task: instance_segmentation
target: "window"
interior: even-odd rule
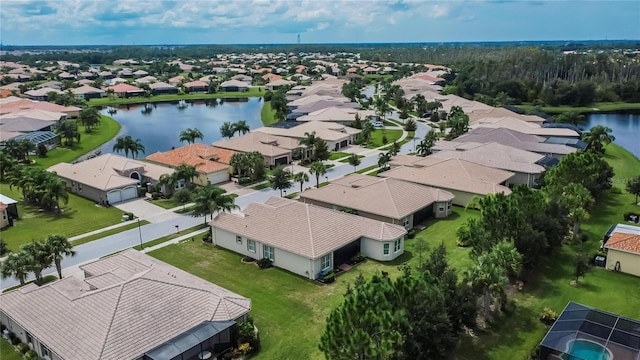
[[[236,243],[241,244],[242,244],[242,237],[240,236],[236,236]]]
[[[175,184],[175,189],[177,190],[185,188],[186,184],[185,180],[183,179],[179,179]]]
[[[256,244],[254,240],[249,240],[248,238],[247,243],[247,251],[255,253],[256,251]]]
[[[445,209],[445,205],[442,203],[440,203],[438,209],[440,212],[444,211]]]
[[[28,344],[32,344],[33,342],[31,334],[27,332],[25,332],[26,342]]]
[[[48,348],[45,345],[41,344],[41,351],[43,358],[49,359],[50,357],[50,352]]]
[[[448,210],[451,209],[451,203],[449,203],[448,202],[447,207]]]
[[[275,257],[275,255],[274,248],[270,246],[264,245],[263,246],[263,257],[266,258],[271,259],[269,260],[274,261]]]
[[[401,250],[401,239],[397,239],[396,241],[395,239],[394,246],[394,252],[397,252]]]
[[[386,243],[383,246],[383,254],[385,255],[389,255],[390,251],[390,244]]]
[[[409,226],[409,217],[405,217],[402,219],[402,223],[405,228]]]
[[[323,271],[331,268],[331,254],[327,254],[321,258],[321,270]]]

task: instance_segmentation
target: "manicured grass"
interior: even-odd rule
[[[369,144],[365,147],[370,148],[375,148],[389,144],[390,144],[398,140],[402,136],[403,130],[396,130],[398,129],[391,130],[381,129],[377,129],[371,132],[371,138]],[[385,135],[388,143],[384,144],[382,140]]]
[[[577,288],[569,284],[573,277],[573,250],[566,245],[560,252],[540,267],[542,273],[533,279],[525,279],[525,287],[523,292],[517,294],[514,299],[515,308],[512,314],[504,317],[488,330],[479,332],[475,338],[463,337],[457,359],[523,359],[539,343],[547,330],[536,318],[544,307],[549,307],[560,313],[569,301],[573,301],[640,320],[640,278],[599,268],[592,268],[581,281],[583,285]],[[636,159],[633,155],[617,145],[608,145],[606,149],[605,159],[613,166],[616,174],[613,180],[614,190],[607,193],[603,198],[599,199],[591,214],[590,220],[584,223],[580,229],[590,236],[588,242],[589,254],[593,254],[597,251],[600,241],[610,225],[622,222],[623,213],[634,210],[639,211],[640,207],[633,204],[635,198],[624,190],[624,183],[615,179],[627,178],[640,170],[640,160]]]
[[[331,152],[329,156],[329,160],[337,160],[342,158],[347,157],[351,155],[350,153],[342,152]]]
[[[145,220],[141,220],[139,225],[136,219],[129,224],[110,230],[109,230],[96,234],[81,238],[72,242],[73,245],[76,246],[86,243],[112,235],[131,229],[136,228],[140,225],[142,226],[150,223]]]
[[[22,195],[17,188],[11,188],[6,184],[0,184],[0,193],[10,197],[18,201],[18,210],[20,219],[14,222],[14,226],[8,228],[2,231],[2,238],[13,252],[18,250],[21,245],[32,240],[41,240],[52,234],[60,234],[69,237],[85,233],[120,222],[123,212],[115,207],[104,208],[96,206],[94,202],[70,193],[68,204],[61,204],[63,211],[60,215],[49,212],[40,212],[38,208],[30,205],[26,205],[21,201]]]
[[[278,122],[278,118],[277,120],[275,116],[276,111],[271,108],[271,104],[270,101],[265,101],[261,110],[261,117],[262,123],[266,126],[273,124]]]
[[[204,228],[210,226],[205,224],[201,224],[180,231],[179,233],[173,233],[163,237],[147,242],[143,243],[143,248],[139,245],[132,247],[137,250],[141,250],[144,248],[148,248],[165,242],[190,233]],[[202,240],[203,234],[197,237],[198,240]]]
[[[177,202],[172,198],[163,199],[161,198],[162,199],[151,200],[151,203],[165,209],[170,209],[183,205]]]
[[[81,142],[73,145],[73,148],[63,147],[59,147],[48,152],[46,158],[32,157],[36,161],[36,165],[45,168],[52,166],[61,162],[71,162],[79,157],[96,149],[116,136],[120,130],[120,124],[112,118],[105,116],[101,116],[100,125],[90,133],[86,133],[84,126],[79,125],[79,129],[81,136]]]
[[[347,163],[349,162],[349,158],[345,159],[339,161],[342,163]],[[357,155],[358,159],[364,158],[366,156],[361,155]]]
[[[15,351],[15,348],[8,341],[4,339],[0,339],[0,359],[5,360],[19,360],[23,359],[19,352]]]
[[[183,100],[194,100],[218,98],[234,98],[257,97],[263,96],[265,92],[264,89],[252,87],[247,92],[221,92],[213,94],[201,93],[180,95],[176,94],[155,95],[150,97],[134,97],[126,98],[108,97],[92,99],[88,102],[90,106],[118,105],[121,104],[133,104]]]
[[[572,111],[577,111],[581,113],[590,113],[611,112],[629,110],[640,110],[640,103],[609,102],[605,102],[601,103],[596,103],[590,107],[555,106],[545,106],[541,107],[542,111],[547,113],[554,114]],[[532,110],[537,107],[530,104],[520,104],[516,106],[524,110]]]
[[[374,169],[379,168],[379,166],[377,165],[374,165],[360,169],[357,169],[356,173],[362,174],[366,172],[370,171]],[[376,176],[376,174],[373,174],[373,176]]]
[[[256,190],[260,190],[268,188],[272,187],[271,186],[271,182],[268,180],[253,186],[252,185],[251,189]]]

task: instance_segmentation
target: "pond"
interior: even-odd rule
[[[251,129],[262,127],[261,117],[262,99],[257,97],[245,99],[223,99],[195,100],[191,102],[169,102],[131,105],[123,105],[117,108],[117,112],[110,114],[106,107],[101,110],[102,114],[112,117],[121,124],[122,128],[118,136],[130,135],[135,139],[140,138],[146,150],[140,157],[160,151],[164,151],[187,144],[179,142],[179,133],[186,128],[198,128],[203,134],[205,139],[197,141],[210,144],[221,139],[220,126],[225,122],[233,122],[245,120]],[[100,148],[103,153],[111,153],[115,140],[114,138]]]
[[[640,114],[624,114],[609,113],[605,114],[589,114],[586,119],[586,124],[583,125],[584,129],[589,129],[594,126],[599,125],[607,126],[613,130],[612,134],[615,136],[615,143],[623,147],[632,153],[637,157],[640,158]]]

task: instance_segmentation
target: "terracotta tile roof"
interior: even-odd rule
[[[237,319],[250,311],[251,300],[134,250],[128,250],[80,267],[89,275],[84,279],[70,277],[38,287],[32,284],[0,295],[0,310],[45,344],[53,353],[66,360],[111,359],[115,360],[139,358],[146,352],[199,325],[205,321],[227,321]]]
[[[619,232],[614,232],[607,241],[604,247],[610,249],[618,250],[633,253],[640,254],[640,234],[631,234]]]
[[[208,85],[206,82],[198,80],[189,82],[183,84],[183,86],[188,88],[191,87],[208,87]]]
[[[7,89],[0,89],[0,98],[5,98],[11,96],[12,96],[12,91]]]
[[[175,167],[181,164],[185,164],[195,166],[197,171],[201,173],[208,174],[222,170],[228,169],[230,160],[235,151],[215,147],[203,144],[191,144],[176,149],[164,152],[158,152],[150,155],[146,158],[151,161]]]
[[[446,191],[392,178],[379,178],[355,173],[332,182],[329,186],[307,190],[299,194],[301,199],[310,199],[357,210],[399,220],[411,214],[436,202],[447,202],[453,199],[454,195]]]
[[[270,197],[264,204],[254,203],[249,205],[239,214],[220,213],[210,222],[211,226],[232,232],[239,235],[312,259],[316,259],[362,237],[380,241],[392,241],[406,234],[404,227],[362,217],[279,197]]]
[[[67,107],[44,101],[36,101],[32,100],[9,97],[4,99],[0,107],[0,114],[4,114],[23,111],[35,109],[53,112],[65,113],[67,114],[71,112],[77,112],[81,110],[80,108],[73,106],[69,106]]]
[[[136,92],[140,92],[144,90],[134,86],[124,83],[121,83],[114,85],[107,88],[107,90],[113,90],[114,93]]]
[[[393,178],[417,183],[442,189],[462,191],[475,194],[483,195],[497,193],[511,194],[511,190],[507,187],[499,185],[512,177],[514,173],[481,165],[455,158],[445,159],[431,156],[424,158],[413,157],[420,160],[416,160],[409,166],[402,166],[380,173],[379,176]],[[408,165],[410,156],[399,157],[404,165]]]

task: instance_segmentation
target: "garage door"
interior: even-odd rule
[[[288,157],[286,156],[284,157],[276,158],[274,161],[275,165],[284,165],[288,164]]]
[[[138,192],[136,187],[132,186],[133,187],[128,187],[122,190],[121,194],[122,198],[122,201],[137,198]]]
[[[219,171],[208,175],[208,179],[211,183],[212,184],[216,184],[228,181],[229,177],[227,171]]]
[[[113,204],[122,201],[121,192],[120,190],[111,190],[107,195],[107,199],[110,204]]]

